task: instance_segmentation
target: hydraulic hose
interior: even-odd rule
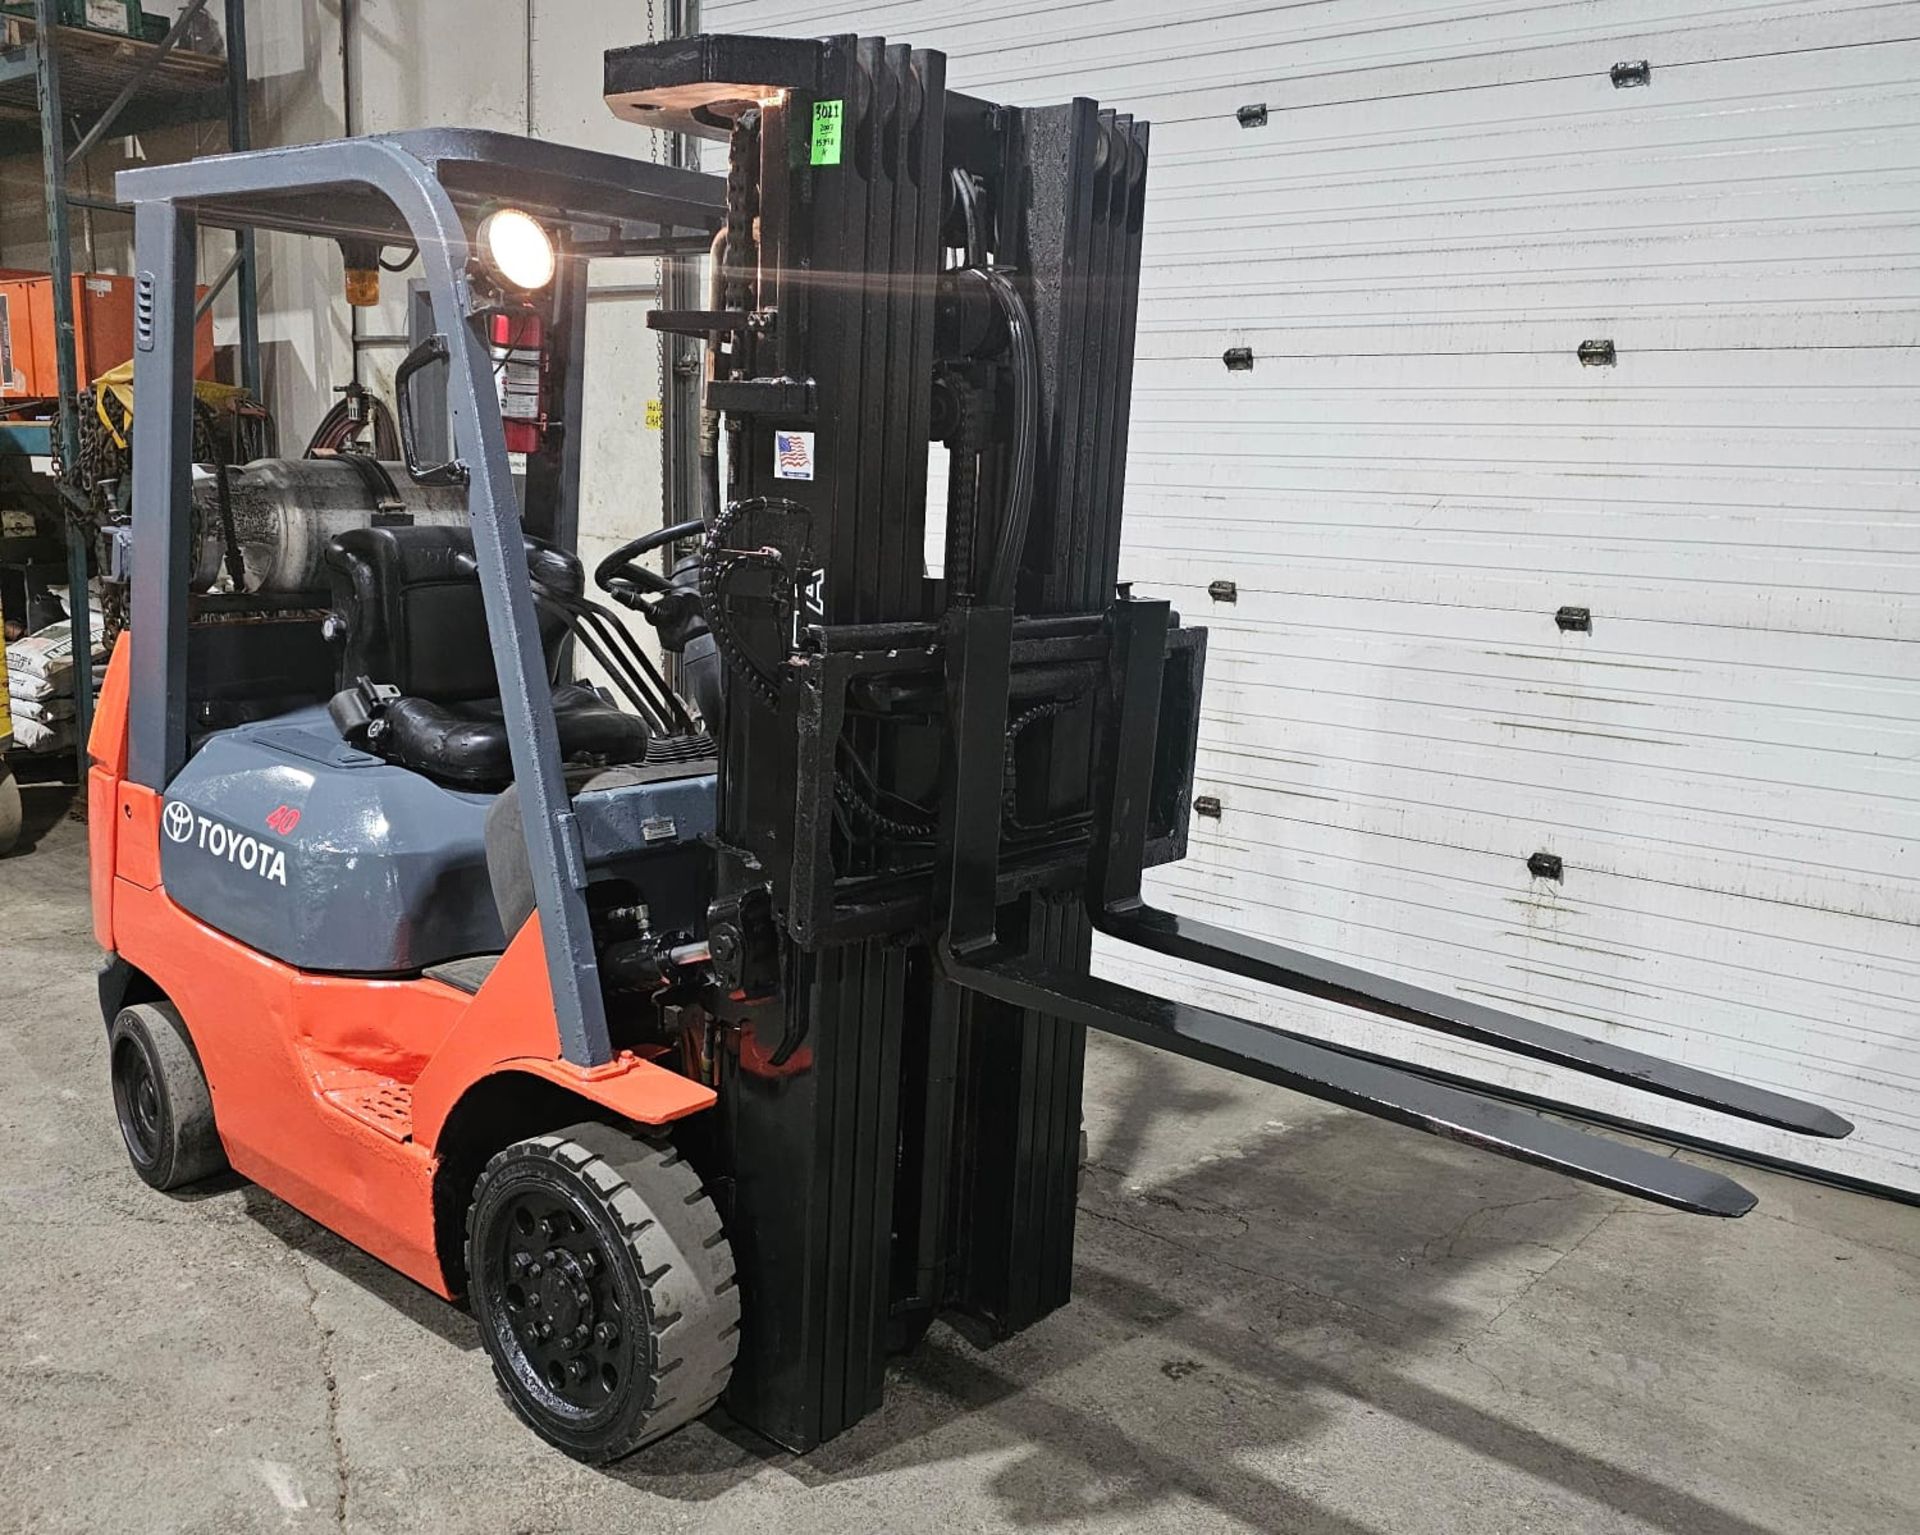
[[[362,391],[357,398],[365,404],[365,414],[358,422],[354,418],[356,401],[347,397],[336,401],[320,422],[306,448],[304,456],[310,458],[345,449],[370,427],[373,439],[372,456],[379,461],[392,462],[402,458],[399,436],[392,414],[385,403],[376,396]]]
[[[992,267],[983,269],[989,288],[1002,310],[1007,330],[1013,385],[1014,440],[1012,470],[1005,509],[998,532],[988,588],[988,601],[994,606],[1011,606],[1026,542],[1038,444],[1037,395],[1038,358],[1035,337],[1024,301],[1004,273]]]

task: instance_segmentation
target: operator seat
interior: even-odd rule
[[[462,789],[498,790],[512,780],[509,734],[504,721],[471,532],[460,526],[402,524],[353,529],[334,536],[325,552],[334,596],[328,632],[341,649],[332,717],[344,736],[406,767]],[[587,686],[569,684],[553,687],[554,709],[563,759],[615,764],[638,762],[645,757],[650,733],[642,720],[616,708]],[[551,677],[569,627],[566,615],[550,602],[538,602],[542,588],[563,598],[579,598],[585,588],[582,567],[576,557],[528,536],[525,551],[535,586],[543,655]],[[394,689],[367,711],[362,680]]]

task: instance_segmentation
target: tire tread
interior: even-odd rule
[[[717,1211],[691,1164],[667,1143],[645,1139],[596,1120],[514,1143],[490,1160],[476,1183],[476,1195],[504,1165],[521,1156],[544,1157],[574,1173],[599,1196],[642,1282],[652,1365],[646,1409],[588,1453],[562,1443],[567,1452],[598,1462],[614,1460],[660,1438],[705,1413],[725,1390],[737,1354],[741,1308],[733,1258]],[[474,1219],[478,1198],[468,1211],[466,1257],[469,1273],[475,1272]],[[545,1432],[510,1389],[504,1391],[517,1413],[538,1432]]]

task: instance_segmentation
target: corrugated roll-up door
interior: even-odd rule
[[[1154,121],[1124,572],[1213,629],[1199,784],[1220,814],[1196,820],[1193,858],[1153,879],[1159,900],[1258,933],[1827,1103],[1859,1122],[1852,1141],[1820,1147],[1119,949],[1100,963],[1137,984],[1182,987],[1219,1005],[1920,1192],[1920,78],[1920,9],[1915,4],[1357,0],[1293,3],[824,6],[815,1],[707,5],[706,30],[877,33],[949,51],[954,86],[1016,103],[1089,95]]]

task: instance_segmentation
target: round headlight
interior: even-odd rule
[[[523,211],[512,208],[501,208],[488,215],[478,227],[477,242],[488,267],[506,283],[521,290],[541,289],[552,280],[555,270],[555,253],[552,239],[540,223]]]

